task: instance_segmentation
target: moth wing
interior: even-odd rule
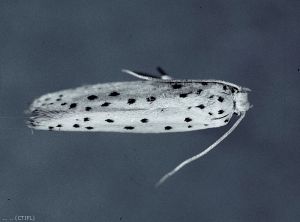
[[[224,122],[224,119],[219,119],[226,114],[229,119],[232,115],[230,105],[232,102],[230,95],[223,95],[224,99],[223,103],[218,102],[215,95],[213,100],[208,98],[211,93],[221,93],[221,86],[196,84],[192,82],[188,83],[181,81],[134,81],[132,82],[121,82],[91,85],[47,94],[35,100],[30,108],[31,112],[30,126],[38,125],[45,129],[62,125],[67,125],[67,128],[59,128],[59,130],[82,130],[88,127],[94,127],[93,130],[102,131],[113,131],[124,132],[124,127],[129,126],[135,127],[133,132],[163,132],[171,126],[172,127],[168,132],[195,130],[221,126]],[[216,112],[220,109],[224,109],[222,116]],[[142,119],[148,119],[147,124],[143,124]],[[216,116],[210,116],[210,111],[214,112]],[[85,123],[84,118],[91,119]],[[191,118],[193,122],[188,122]]]

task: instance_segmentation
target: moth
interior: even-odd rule
[[[33,101],[29,109],[30,117],[27,123],[30,128],[39,130],[62,131],[75,131],[98,132],[98,131],[132,133],[167,133],[200,130],[223,126],[228,124],[234,114],[238,115],[239,119],[235,123],[229,130],[214,143],[202,152],[186,160],[180,164],[173,170],[166,174],[156,185],[158,186],[171,176],[177,172],[184,166],[206,154],[229,135],[237,126],[244,117],[246,112],[250,107],[248,100],[248,95],[249,89],[228,82],[217,80],[173,80],[162,68],[158,67],[157,69],[161,76],[156,76],[141,72],[126,70],[121,71],[141,79],[139,81],[123,82],[117,82],[83,86],[73,89],[69,89],[47,94],[40,97]]]

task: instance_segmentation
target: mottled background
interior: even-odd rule
[[[300,221],[300,157],[299,134],[300,34],[300,1],[258,0],[252,1],[230,0],[172,0],[146,0],[75,1],[1,0],[0,5],[0,147],[0,218],[11,218],[17,215],[34,215],[37,221],[114,221],[147,222],[168,221],[172,222],[193,221],[285,221],[292,222]],[[35,131],[34,135],[24,124],[23,112],[34,98],[48,92],[94,83],[135,80],[119,71],[123,68],[135,69],[152,72],[157,65],[161,65],[175,77],[197,79],[214,78],[228,81],[251,88],[250,101],[254,106],[234,133],[206,157],[185,168],[160,188],[156,189],[152,186],[161,176],[181,161],[205,148],[217,139],[229,127],[184,133],[150,135],[107,133],[86,133]]]

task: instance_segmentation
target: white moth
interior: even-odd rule
[[[70,131],[85,131],[94,132],[99,131],[141,133],[164,133],[190,131],[224,126],[229,122],[234,113],[241,116],[228,131],[214,143],[202,152],[184,161],[173,170],[164,176],[157,184],[157,186],[161,184],[185,165],[201,157],[207,153],[223,140],[234,130],[244,117],[246,112],[250,107],[247,97],[249,89],[227,82],[218,80],[172,80],[161,68],[157,68],[162,77],[157,77],[144,73],[127,70],[122,71],[141,79],[143,81],[121,82],[89,85],[73,89],[64,90],[44,95],[34,101],[29,109],[31,116],[28,122],[30,128],[41,130]]]

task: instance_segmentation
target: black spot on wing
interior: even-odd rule
[[[206,82],[202,82],[200,83],[204,86],[208,85],[208,83]]]
[[[223,121],[226,123],[229,122],[229,119],[227,119]]]
[[[142,123],[147,123],[149,120],[145,118],[144,118],[142,119],[141,120]]]
[[[206,107],[202,104],[199,105],[195,107],[198,107],[196,108],[204,109]]]
[[[48,128],[49,130],[53,130],[54,127],[53,126],[49,126]]]
[[[108,95],[111,96],[119,96],[121,94],[115,91],[112,92]]]
[[[220,114],[224,113],[224,110],[220,110],[219,109],[218,114]]]
[[[175,83],[171,84],[171,85],[173,89],[178,89],[182,88],[182,84],[178,83]]]
[[[88,127],[84,127],[89,130],[94,129],[93,127],[89,126]]]
[[[189,92],[187,93],[183,93],[179,94],[179,97],[184,98],[188,96],[188,95],[192,93],[193,92]]]
[[[220,96],[218,99],[219,102],[223,102],[224,100],[224,98]]]
[[[79,128],[80,127],[79,124],[74,124],[73,127],[75,128]]]
[[[84,122],[86,122],[90,120],[90,118],[86,117],[84,118]]]
[[[202,89],[198,89],[196,93],[196,94],[200,95],[198,94],[202,94],[201,93],[203,90]]]
[[[67,104],[66,102],[62,103],[61,102],[61,106],[63,106]]]
[[[151,96],[147,98],[146,97],[147,102],[152,102],[156,100],[156,98],[152,96]]]
[[[188,117],[183,120],[186,122],[191,122],[192,120],[192,119]]]
[[[59,124],[55,127],[59,127],[59,128],[63,126],[60,124]]]
[[[76,108],[77,104],[78,103],[72,103],[71,105],[70,103],[69,109]]]
[[[179,97],[184,98],[188,96],[188,93],[183,93],[179,95]]]
[[[171,130],[173,128],[171,126],[167,126],[166,125],[165,130]]]
[[[89,107],[85,107],[86,112],[87,111],[89,111],[93,108]]]
[[[188,128],[192,128],[192,125],[189,125]]]
[[[213,113],[211,112],[207,113],[210,115],[213,115]]]
[[[108,107],[111,103],[107,102],[105,102],[100,106],[104,107]]]
[[[130,105],[136,102],[136,99],[134,99],[130,98],[129,100],[128,98],[128,104]]]
[[[226,85],[224,85],[223,88],[223,90],[227,91],[226,90],[228,89]]]
[[[90,100],[94,100],[98,98],[99,97],[95,95],[91,95],[87,97],[89,101]]]
[[[129,130],[133,130],[135,128],[131,126],[125,126],[124,129]]]
[[[211,99],[214,98],[214,95],[212,95],[208,97]]]
[[[113,123],[115,121],[112,119],[106,119],[105,121],[109,123]]]

